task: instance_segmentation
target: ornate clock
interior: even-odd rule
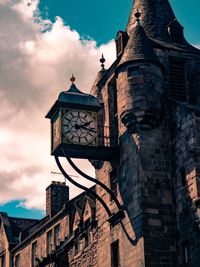
[[[116,153],[115,149],[111,148],[108,144],[110,144],[109,135],[105,138],[104,135],[104,128],[100,127],[97,120],[98,116],[97,115],[102,106],[98,101],[98,100],[95,96],[81,92],[74,84],[75,79],[72,77],[72,84],[69,90],[61,92],[57,100],[51,108],[46,117],[51,120],[51,153],[52,155],[76,158],[97,159],[103,159],[107,160],[113,157]],[[104,143],[103,140],[107,140]]]

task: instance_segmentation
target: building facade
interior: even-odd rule
[[[123,206],[125,218],[111,223],[105,210],[101,203],[84,193],[71,200],[67,199],[69,195],[67,187],[63,184],[52,184],[47,190],[47,217],[26,229],[20,229],[15,242],[9,242],[5,219],[1,218],[1,244],[0,251],[1,267],[15,266],[26,267],[32,266],[117,267],[199,267],[200,261],[200,105],[200,51],[185,40],[182,26],[177,20],[170,5],[168,0],[135,0],[125,31],[118,31],[116,39],[116,46],[117,58],[108,70],[104,69],[102,58],[102,68],[97,75],[91,90],[91,94],[97,97],[103,108],[99,115],[99,119],[103,125],[109,129],[110,143],[117,147],[118,155],[109,161],[91,160],[96,172],[96,178],[110,188]],[[115,201],[97,184],[93,189],[104,201],[114,215],[118,212]]]

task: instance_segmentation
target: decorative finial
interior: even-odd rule
[[[70,79],[71,82],[74,83],[76,79],[75,78],[73,74],[72,73],[72,77]]]
[[[141,14],[138,9],[137,7],[137,10],[134,15],[135,15],[137,23],[138,22],[140,22],[140,18]]]
[[[101,63],[102,70],[105,70],[105,65],[104,64],[106,60],[105,59],[103,53],[102,56],[100,60],[99,60]]]

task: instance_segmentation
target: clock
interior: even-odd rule
[[[52,148],[54,149],[60,144],[62,140],[61,131],[61,120],[59,115],[53,123],[52,126]]]
[[[62,128],[62,133],[69,143],[83,145],[97,145],[97,126],[96,113],[82,110],[69,110],[64,113],[62,120],[61,126]]]

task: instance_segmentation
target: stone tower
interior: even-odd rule
[[[135,0],[126,29],[117,33],[116,44],[117,58],[110,68],[97,76],[92,92],[104,105],[104,111],[101,115],[104,125],[110,127],[110,133],[117,133],[119,156],[111,162],[95,162],[97,178],[115,190],[116,194],[126,210],[126,217],[123,222],[128,235],[126,235],[120,223],[110,228],[109,223],[105,220],[106,215],[102,207],[97,203],[97,216],[100,231],[97,250],[98,266],[149,267],[170,267],[183,266],[198,267],[200,259],[200,135],[199,105],[200,101],[200,51],[191,45],[185,40],[182,26],[177,20],[170,5],[168,0]],[[108,204],[112,211],[116,210],[115,205],[108,195],[97,186],[97,192]],[[116,179],[118,187],[116,191]],[[114,253],[115,257],[110,257]]]

